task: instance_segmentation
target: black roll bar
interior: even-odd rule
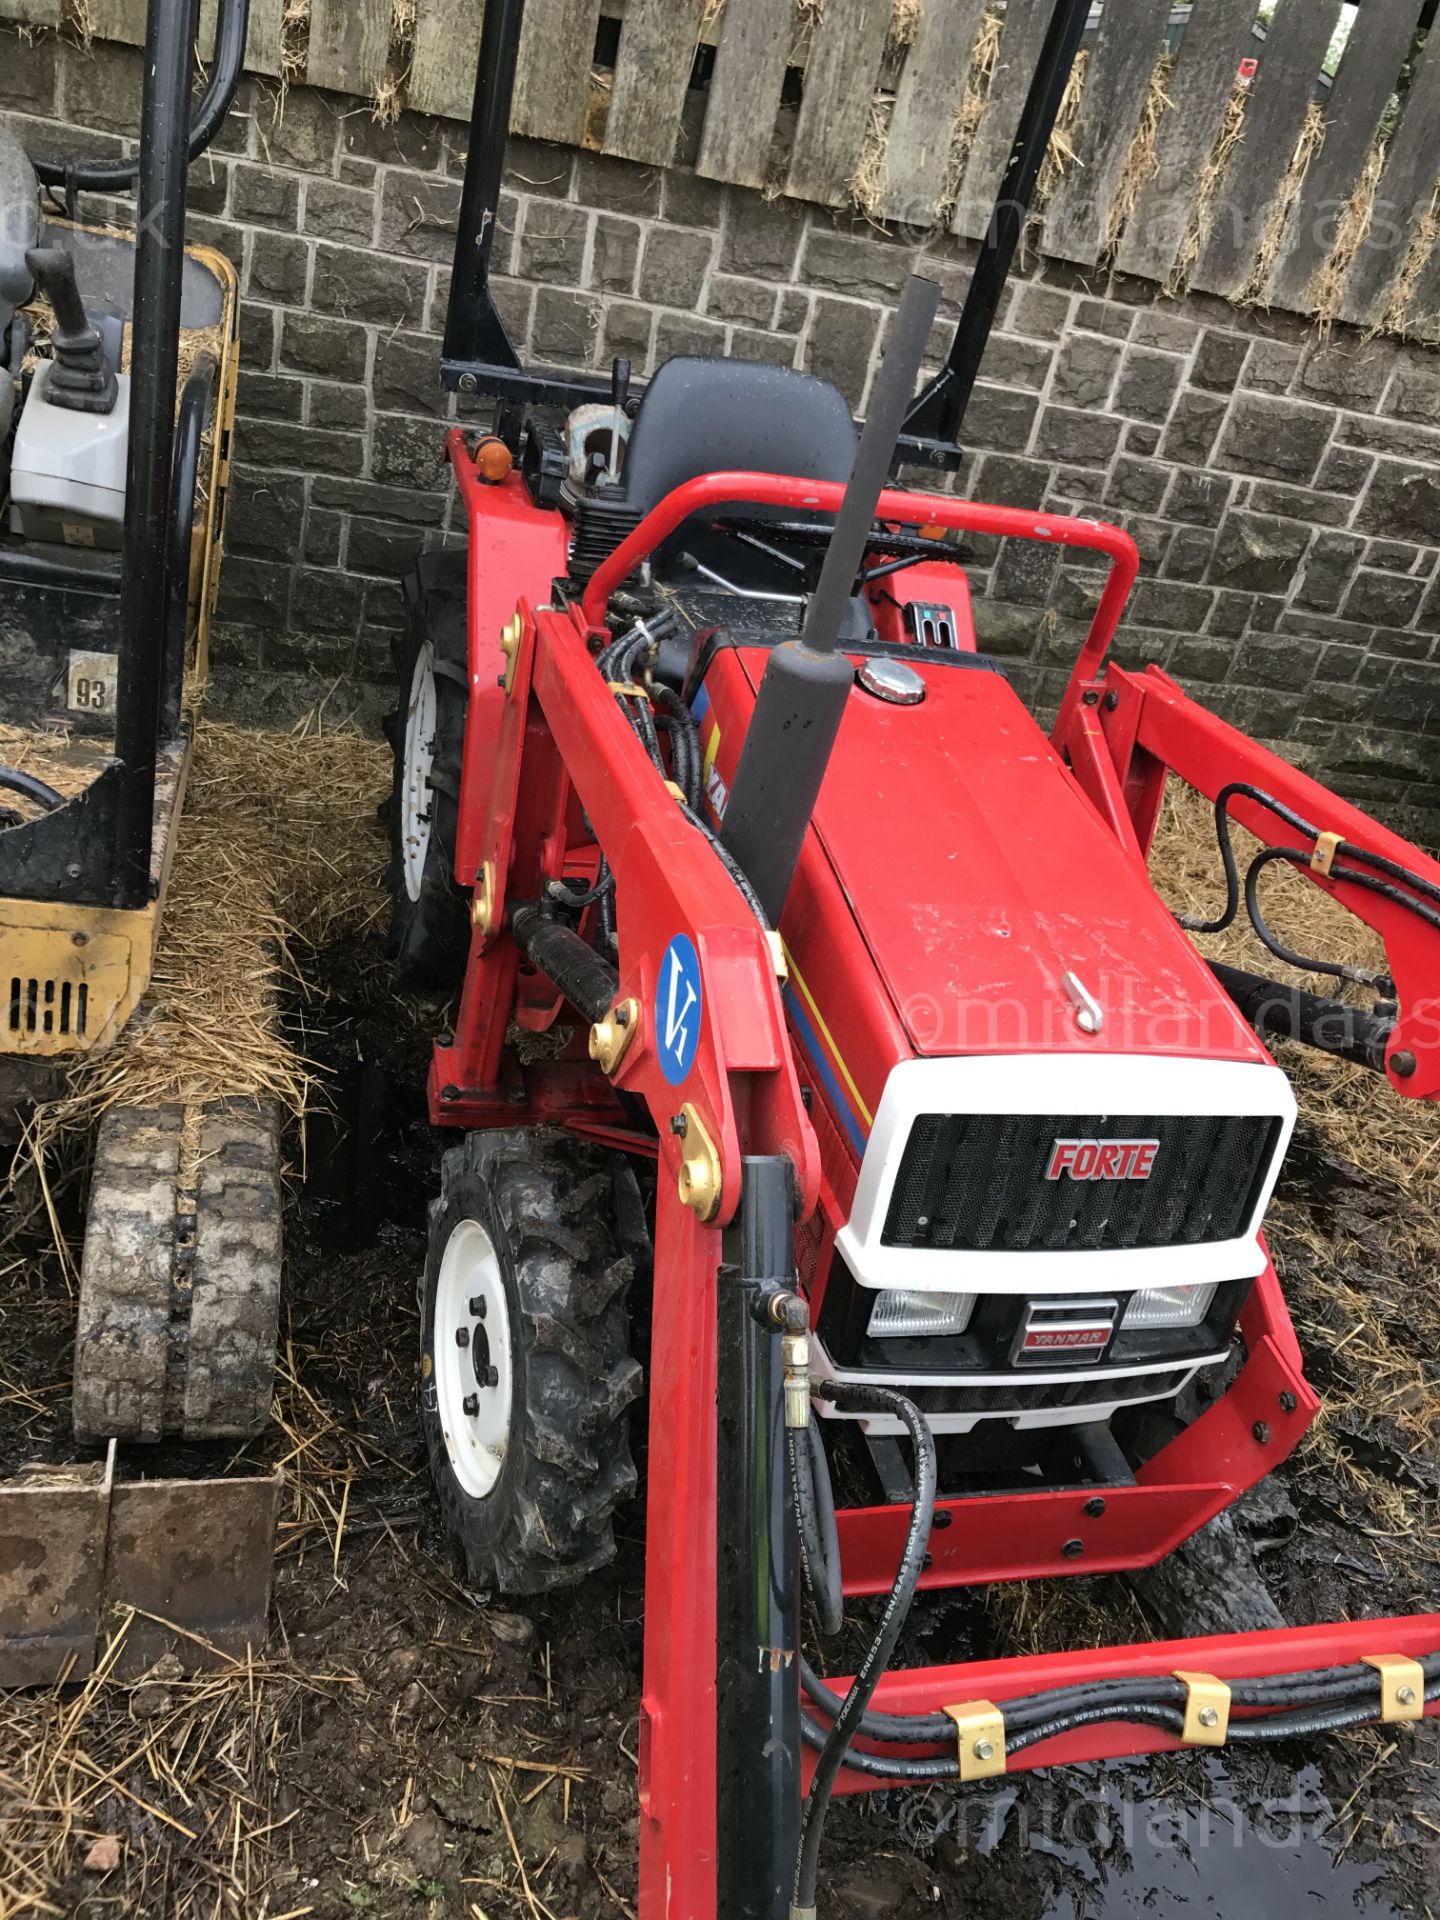
[[[192,162],[208,150],[232,107],[242,72],[248,26],[249,0],[219,0],[210,78],[188,133],[188,158]],[[135,186],[141,163],[137,160],[106,163],[53,162],[41,159],[31,162],[41,183],[68,196],[80,191],[111,193],[127,192]]]
[[[479,49],[466,164],[442,354],[442,383],[449,390],[563,409],[612,398],[610,380],[595,373],[525,369],[494,304],[489,277],[525,0],[487,0]],[[1025,221],[1089,12],[1092,0],[1056,0],[1011,154],[976,262],[966,300],[944,367],[910,404],[894,464],[954,469],[962,458],[957,438]]]
[[[137,193],[137,231],[131,367],[130,418],[122,566],[115,747],[122,774],[115,840],[114,882],[117,906],[140,907],[152,896],[150,875],[157,750],[172,553],[171,522],[184,239],[191,63],[199,0],[148,0],[141,138]]]

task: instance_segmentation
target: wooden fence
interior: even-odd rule
[[[1255,50],[1256,0],[1199,0],[1176,51],[1170,0],[1105,0],[1068,99],[1035,240],[1047,256],[1224,295],[1431,335],[1439,328],[1440,41],[1416,54],[1420,0],[1366,0],[1332,85],[1320,87],[1321,68],[1341,14],[1341,0],[1277,0],[1253,79],[1240,66]],[[700,115],[698,173],[834,206],[856,204],[875,218],[978,237],[1000,179],[1053,0],[606,0],[527,0],[513,130],[661,166],[675,159],[685,113]],[[248,56],[253,69],[455,118],[467,118],[483,0],[307,0],[267,0],[252,0]],[[83,0],[95,35],[135,43],[143,37],[144,0]],[[0,0],[0,12],[54,26],[80,0]]]

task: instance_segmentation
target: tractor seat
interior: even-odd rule
[[[857,444],[856,429],[844,397],[829,382],[790,369],[741,360],[681,356],[662,364],[646,387],[630,435],[624,470],[627,504],[646,513],[683,482],[710,472],[741,469],[844,482],[849,479]]]
[[[701,475],[723,471],[755,471],[845,482],[850,478],[857,442],[856,429],[844,397],[829,382],[793,370],[754,362],[721,358],[677,357],[660,366],[645,390],[630,434],[623,473],[625,516],[633,525],[678,486]],[[658,548],[654,564],[663,578],[685,552],[749,588],[795,590],[796,578],[777,563],[710,529],[715,510],[692,516]],[[829,521],[829,516],[755,505],[742,508],[751,518]]]

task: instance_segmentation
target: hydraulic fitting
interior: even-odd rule
[[[769,1301],[770,1318],[782,1329],[782,1350],[785,1423],[788,1429],[805,1430],[810,1422],[810,1379],[809,1314],[808,1305],[799,1294],[789,1291],[774,1294]]]

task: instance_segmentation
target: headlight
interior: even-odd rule
[[[1125,1311],[1123,1325],[1126,1331],[1198,1326],[1208,1311],[1216,1289],[1215,1283],[1206,1284],[1165,1286],[1140,1290],[1133,1295]]]
[[[945,1337],[963,1333],[973,1311],[977,1295],[972,1293],[932,1292],[885,1290],[876,1294],[869,1318],[868,1333],[870,1337]]]

